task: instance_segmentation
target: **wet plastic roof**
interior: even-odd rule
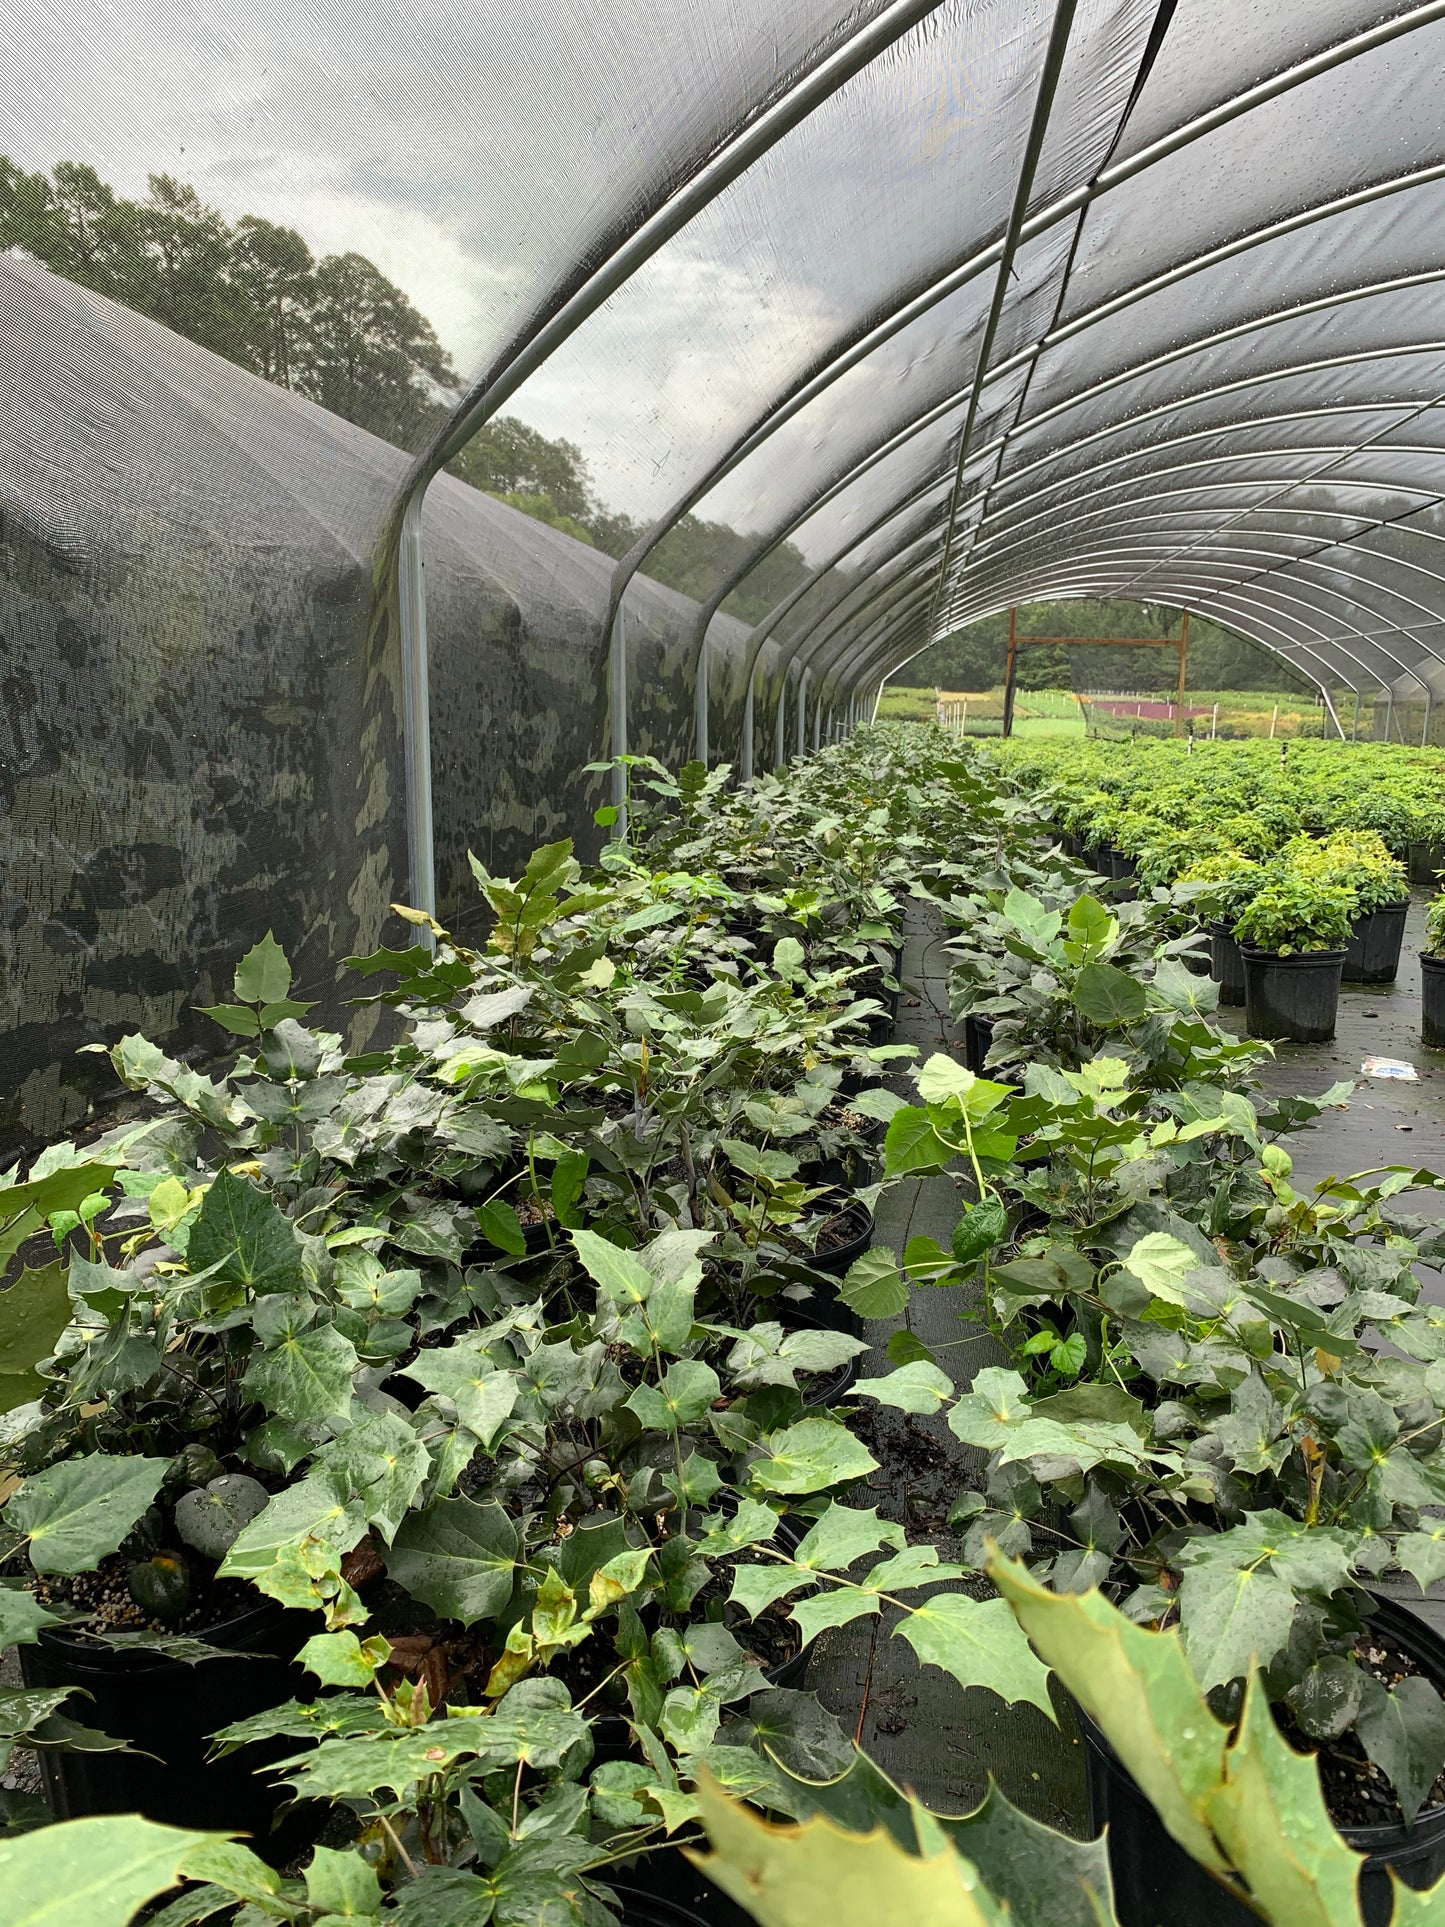
[[[70,154],[123,181],[168,168],[224,209],[245,203],[376,260],[435,323],[461,375],[447,423],[414,449],[413,481],[503,408],[581,446],[601,493],[649,530],[614,587],[685,510],[747,532],[757,559],[790,538],[816,569],[868,577],[840,608],[836,574],[770,619],[817,684],[861,686],[957,625],[1026,598],[1108,594],[1185,605],[1238,629],[1316,678],[1370,688],[1418,673],[1445,689],[1445,531],[1438,480],[1445,376],[1441,235],[1445,233],[1445,7],[1342,0],[833,0],[502,0],[427,8],[288,0],[238,16],[215,1],[117,11],[101,0],[31,12],[8,52],[0,150],[32,166]]]

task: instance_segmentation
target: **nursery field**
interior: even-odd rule
[[[1173,735],[1170,698],[1157,692],[1136,697],[1101,695],[1054,690],[1019,690],[1016,701],[1015,732],[1019,736],[1101,734],[1115,738]],[[1273,692],[1190,689],[1184,706],[1198,736],[1222,735],[1231,740],[1253,737],[1284,739],[1321,735],[1328,725],[1317,702],[1290,691]],[[999,735],[1003,711],[1003,689],[971,692],[888,685],[882,692],[878,719],[935,721],[938,701],[967,704],[968,734]],[[1359,731],[1367,739],[1373,728],[1373,707],[1367,703],[1360,711]],[[1347,702],[1339,710],[1347,735],[1354,725],[1354,709]]]
[[[1003,690],[971,692],[893,687],[884,688],[879,707],[879,720],[935,721],[939,700],[947,704],[967,704],[966,729],[970,735],[1000,735],[1003,713]],[[1015,732],[1021,736],[1040,735],[1084,736],[1084,718],[1076,697],[1068,691],[1020,691],[1017,696],[1015,710]]]
[[[490,934],[473,944],[408,911],[389,946],[344,961],[363,1020],[354,1039],[311,1026],[281,946],[258,930],[200,1069],[131,1034],[113,1040],[114,1114],[84,1142],[54,1144],[0,1191],[0,1644],[19,1648],[24,1683],[2,1694],[8,1759],[39,1761],[54,1810],[13,1783],[0,1801],[0,1923],[84,1920],[83,1895],[123,1880],[127,1907],[165,1897],[154,1927],[373,1919],[405,1927],[803,1924],[771,1898],[845,1856],[860,1896],[839,1927],[869,1927],[894,1888],[918,1921],[1157,1927],[1145,1872],[1165,1864],[1183,1917],[1361,1927],[1357,1846],[1371,1829],[1363,1896],[1373,1923],[1424,1832],[1445,1821],[1445,1640],[1407,1606],[1445,1577],[1445,1314],[1423,1286],[1445,1257],[1427,1137],[1361,1127],[1350,1081],[1253,1033],[1279,1024],[1278,971],[1359,954],[1387,991],[1377,935],[1445,850],[1445,759],[1380,746],[960,741],[931,726],[887,724],[742,787],[725,770],[630,763],[627,833],[590,866],[556,842],[508,879],[473,864]],[[1315,1155],[1349,1104],[1358,1171],[1321,1171]],[[1089,1842],[1083,1782],[1109,1768],[1112,1828]],[[1416,892],[1410,950],[1445,951],[1445,916]],[[1445,1895],[1399,1890],[1397,1920],[1439,1921]],[[678,1854],[706,1825],[717,1855],[706,1881]],[[1226,935],[1251,976],[1237,1015]]]

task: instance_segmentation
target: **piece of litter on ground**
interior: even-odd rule
[[[1360,1075],[1400,1081],[1419,1081],[1416,1067],[1408,1061],[1382,1057],[1370,1056],[1365,1058],[1360,1068]]]

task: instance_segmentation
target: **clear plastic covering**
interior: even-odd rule
[[[459,923],[471,912],[465,850],[505,869],[541,836],[588,835],[606,783],[583,766],[619,748],[759,765],[859,713],[881,679],[942,634],[1028,598],[1105,595],[1181,605],[1235,628],[1337,695],[1387,689],[1389,727],[1434,737],[1445,720],[1445,117],[1445,4],[1375,0],[627,0],[352,10],[315,0],[251,9],[61,0],[15,24],[0,61],[0,582],[7,1010],[0,1097],[18,1133],[73,1123],[90,1090],[73,1048],[130,1024],[199,1048],[186,1007],[223,992],[229,962],[269,922],[294,954],[304,993],[332,996],[334,959],[381,936],[391,902],[410,893]]]

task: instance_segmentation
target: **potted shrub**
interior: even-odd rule
[[[1433,900],[1427,913],[1424,945],[1421,954],[1422,980],[1422,1043],[1437,1049],[1445,1049],[1445,893]]]
[[[1394,857],[1375,831],[1338,832],[1319,842],[1304,838],[1289,845],[1283,854],[1287,866],[1305,876],[1352,891],[1357,905],[1342,973],[1343,983],[1392,984],[1397,974],[1409,900],[1406,867]]]
[[[1284,872],[1265,885],[1241,914],[1234,929],[1244,962],[1246,1030],[1253,1037],[1309,1042],[1326,1041],[1334,1036],[1340,981],[1355,914],[1355,899],[1350,891],[1297,872]]]
[[[1220,987],[1219,1000],[1222,1005],[1237,1006],[1244,1004],[1244,963],[1233,931],[1237,918],[1265,881],[1265,866],[1232,848],[1209,856],[1180,872],[1178,883],[1192,888],[1193,905],[1205,923],[1210,938],[1211,974]]]

